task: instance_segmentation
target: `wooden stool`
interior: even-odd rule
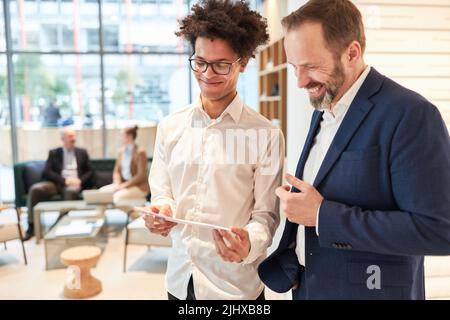
[[[66,250],[61,253],[60,259],[63,264],[69,267],[74,266],[79,268],[79,275],[76,268],[75,271],[75,275],[72,273],[71,277],[75,276],[79,278],[75,280],[75,285],[69,284],[67,281],[64,290],[64,296],[70,298],[84,298],[93,296],[101,292],[102,288],[101,281],[92,276],[89,269],[96,264],[101,254],[100,248],[93,246],[78,246]]]

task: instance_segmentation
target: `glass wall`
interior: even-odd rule
[[[14,52],[15,105],[17,121],[18,161],[45,159],[48,150],[60,144],[57,127],[71,125],[79,132],[78,143],[90,152],[91,157],[115,157],[117,150],[117,135],[120,128],[136,123],[146,128],[154,128],[159,120],[173,110],[175,105],[185,105],[190,102],[186,47],[174,34],[177,27],[177,19],[188,13],[188,2],[184,0],[136,0],[107,0],[101,2],[90,0],[67,1],[15,0],[9,2],[12,47]],[[151,155],[153,141],[146,139],[145,143]],[[31,140],[38,137],[46,143],[30,144]],[[183,84],[175,84],[174,76]],[[105,119],[105,127],[103,123],[103,111]],[[101,71],[101,61],[104,67]]]
[[[133,52],[176,52],[180,53],[184,51],[183,44],[180,39],[176,37],[174,33],[177,28],[177,20],[188,13],[187,1],[183,0],[109,0],[103,2],[102,18],[103,24],[104,50],[108,51]]]
[[[8,102],[7,83],[6,45],[5,36],[4,19],[3,4],[0,2],[0,80],[0,145],[2,149],[0,153],[0,204],[3,199],[12,199],[13,195],[13,190],[7,184],[13,179],[11,167],[12,163],[11,130],[10,121],[10,114]]]
[[[92,158],[115,157],[119,144],[118,136],[121,128],[131,125],[139,125],[138,144],[147,148],[148,156],[152,155],[157,123],[165,116],[191,102],[198,93],[197,85],[191,74],[188,64],[189,46],[174,35],[179,19],[187,14],[195,0],[4,0],[0,9],[0,141],[2,148],[0,155],[0,199],[13,200],[13,184],[12,165],[14,161],[45,160],[49,150],[60,144],[58,132],[62,126],[72,125],[78,133],[77,145],[87,148]],[[253,60],[239,82],[239,91],[249,105],[257,108],[256,68]],[[9,105],[8,86],[9,78],[14,85],[12,98],[13,106]],[[7,55],[11,58],[13,74],[8,74]],[[251,4],[255,9],[260,1],[252,0]],[[6,32],[5,21],[11,32]],[[3,3],[9,11],[3,12]],[[15,123],[11,124],[13,110]]]
[[[89,150],[90,156],[95,158],[102,157],[102,111],[101,100],[100,59],[99,55],[61,54],[38,54],[22,53],[13,55],[15,94],[16,119],[18,146],[18,161],[45,159],[50,148],[57,147],[60,143],[58,131],[60,127],[70,125],[80,132],[78,143]],[[92,142],[83,141],[82,135],[86,128],[96,133]],[[43,143],[34,143],[37,139]]]
[[[97,1],[79,0],[9,0],[9,11],[11,19],[11,37],[13,50],[46,52],[53,51],[73,51],[78,52],[99,51],[100,47],[99,42],[99,21],[98,17],[99,7]]]
[[[5,15],[1,4],[0,11],[0,140],[2,151],[0,161],[0,199],[13,200],[12,161],[45,160],[49,149],[60,145],[58,130],[64,126],[71,125],[77,132],[77,145],[87,148],[92,158],[115,157],[118,146],[118,131],[125,126],[137,124],[141,127],[139,141],[152,154],[157,122],[169,112],[190,103],[190,92],[187,48],[174,34],[177,27],[177,19],[187,14],[191,3],[187,0],[5,0],[8,11]],[[15,128],[11,126],[11,108],[8,102],[7,39],[11,42],[10,53],[14,74],[10,75],[14,84],[12,101],[15,114]],[[6,34],[4,22],[6,17],[11,33]],[[12,145],[11,137],[14,129],[16,139]],[[18,152],[13,160],[13,145]]]
[[[0,52],[3,53],[5,52],[6,48],[5,33],[4,22],[4,18],[3,5],[0,5]]]
[[[114,157],[117,153],[119,138],[119,129],[132,124],[137,124],[140,128],[137,143],[146,147],[149,154],[153,154],[153,142],[156,132],[155,125],[166,115],[190,103],[189,98],[189,75],[190,71],[186,62],[188,58],[188,54],[142,54],[128,55],[107,54],[104,61],[105,65],[105,114],[107,134],[107,148],[106,153],[108,157]]]
[[[0,54],[0,144],[1,148],[0,157],[0,204],[3,199],[13,199],[13,190],[10,186],[10,184],[13,179],[12,170],[11,171],[12,161],[11,132],[10,117],[7,94],[7,74],[6,55],[3,53]]]

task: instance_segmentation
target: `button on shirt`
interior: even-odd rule
[[[122,155],[121,168],[121,174],[124,180],[127,181],[131,179],[132,178],[131,169],[131,164],[132,156],[134,145],[129,145],[125,146],[124,151]]]
[[[331,111],[327,110],[323,111],[322,119],[319,126],[317,134],[313,142],[304,168],[303,179],[306,182],[312,185],[314,181],[331,144],[348,110],[356,95],[370,71],[370,66],[367,66],[364,71],[351,87],[336,104]],[[305,227],[299,224],[297,232],[297,240],[296,253],[300,264],[305,266]],[[318,217],[317,215],[316,226],[316,232],[318,235]],[[320,209],[319,207],[318,214]]]
[[[274,190],[281,184],[281,172],[284,159],[284,140],[281,131],[260,114],[244,105],[238,94],[221,116],[214,120],[209,117],[203,109],[201,99],[186,108],[167,117],[158,126],[154,157],[149,177],[149,181],[152,192],[152,204],[169,204],[175,217],[185,219],[228,227],[235,226],[244,228],[249,232],[251,247],[248,257],[241,263],[226,262],[217,254],[211,229],[195,226],[177,224],[170,233],[173,243],[166,274],[166,287],[171,294],[180,299],[185,299],[189,280],[192,274],[196,298],[201,299],[256,299],[264,288],[257,274],[257,266],[265,256],[267,247],[271,244],[272,238],[279,223],[279,204]],[[241,140],[229,138],[236,134],[241,138],[243,133],[249,138]]]
[[[78,176],[77,163],[74,149],[70,150],[63,148],[63,166],[61,174],[64,179],[71,178],[78,178]]]

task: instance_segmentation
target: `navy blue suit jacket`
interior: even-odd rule
[[[278,249],[259,265],[259,276],[268,287],[277,292],[287,292],[295,282],[299,282],[299,289],[293,291],[293,299],[424,299],[424,255],[450,255],[450,146],[448,132],[437,108],[418,94],[403,87],[382,75],[372,68],[350,107],[329,149],[313,184],[325,199],[319,210],[319,238],[313,226],[305,229],[305,268],[299,265],[295,252],[297,224],[287,221]],[[296,177],[302,178],[305,163],[322,117],[322,112],[314,111],[310,129],[296,171]],[[368,289],[367,280],[373,274],[367,270],[373,264],[380,268],[381,289]]]
[[[64,152],[62,147],[58,147],[58,148],[50,150],[43,174],[43,178],[48,181],[54,182],[56,184],[57,188],[61,190],[65,185],[65,181],[62,176],[63,162],[63,158]],[[81,185],[82,189],[86,189],[92,187],[93,183],[93,177],[94,173],[87,150],[81,148],[75,147],[74,151],[76,159],[77,165],[78,176],[81,181]]]

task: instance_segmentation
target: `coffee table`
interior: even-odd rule
[[[57,211],[60,213],[68,212],[74,210],[88,210],[97,208],[93,205],[88,205],[85,201],[81,200],[75,200],[73,201],[50,201],[40,202],[35,206],[33,210],[35,231],[36,244],[38,244],[43,235],[42,230],[41,219],[42,212]]]
[[[83,217],[66,215],[46,234],[44,238],[45,254],[46,270],[58,268],[64,268],[64,266],[60,260],[60,256],[63,251],[69,248],[80,246],[94,246],[99,248],[103,251],[107,244],[108,238],[107,236],[105,220],[100,217]],[[64,227],[69,225],[75,221],[83,223],[85,222],[93,224],[92,230],[89,234],[67,235],[58,235],[59,227]]]
[[[41,221],[41,216],[43,212],[54,211],[58,211],[60,214],[66,212],[77,210],[94,210],[103,211],[107,208],[116,208],[121,210],[128,214],[132,211],[133,207],[137,206],[141,206],[145,204],[147,200],[139,198],[140,199],[129,199],[123,200],[118,203],[114,204],[87,204],[84,200],[64,201],[50,201],[40,202],[33,208],[35,230],[36,244],[39,243],[43,236]]]

